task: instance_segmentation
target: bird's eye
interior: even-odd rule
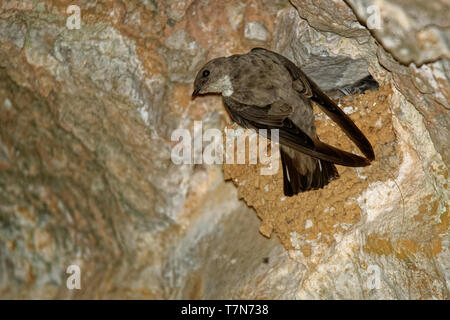
[[[210,71],[208,70],[204,70],[202,74],[204,78],[205,77],[208,77],[210,73]]]

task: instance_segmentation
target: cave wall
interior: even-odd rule
[[[129,298],[150,299],[173,298],[287,298],[448,299],[450,274],[448,226],[449,56],[449,25],[442,12],[449,12],[446,1],[436,1],[425,7],[421,1],[333,1],[329,0],[255,1],[79,1],[81,29],[71,29],[67,26],[69,1],[3,1],[0,6],[0,298]],[[259,166],[227,165],[175,165],[171,160],[171,133],[178,128],[194,129],[194,121],[203,120],[203,128],[223,128],[230,122],[218,97],[212,95],[191,100],[192,82],[198,68],[209,59],[247,51],[256,46],[272,48],[293,60],[330,93],[370,74],[380,84],[377,89],[334,98],[372,141],[377,158],[371,167],[360,169],[338,167],[341,177],[322,190],[308,192],[287,200],[282,194],[281,175],[259,176]],[[326,142],[350,150],[357,151],[329,119],[316,110],[318,133]],[[81,290],[71,290],[66,287],[68,265],[81,266]],[[367,7],[377,4],[382,28],[368,28],[371,17]],[[367,285],[374,267],[380,270],[377,289]]]

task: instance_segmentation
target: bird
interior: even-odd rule
[[[279,53],[263,48],[254,48],[247,53],[216,58],[209,61],[198,71],[194,81],[193,100],[197,95],[214,94],[221,94],[225,108],[233,121],[243,128],[252,129],[279,129],[280,156],[283,172],[283,193],[290,197],[306,191],[320,189],[340,176],[334,164],[351,167],[366,167],[376,158],[372,146],[366,137],[350,118],[293,62]],[[312,102],[316,103],[326,115],[330,117],[356,145],[364,155],[364,157],[347,152],[320,141],[316,132]]]

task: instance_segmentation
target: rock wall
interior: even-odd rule
[[[245,1],[79,1],[81,28],[70,28],[74,13],[68,9],[72,1],[10,1],[0,3],[0,298],[124,298],[157,299],[167,298],[326,299],[448,299],[450,276],[448,222],[448,162],[450,77],[449,48],[448,2],[440,0],[426,6],[420,1],[263,0]],[[374,146],[377,161],[365,169],[338,168],[341,177],[322,190],[308,192],[293,198],[282,197],[281,175],[259,176],[256,165],[176,165],[171,161],[172,131],[178,128],[194,129],[194,121],[203,120],[203,128],[223,128],[230,122],[218,96],[190,98],[194,74],[204,62],[215,57],[245,52],[257,45],[273,49],[294,60],[333,97],[367,135]],[[353,146],[327,117],[316,110],[319,135],[328,143],[356,152]],[[81,268],[81,289],[67,289],[67,267],[74,264]],[[372,90],[347,90],[370,74],[380,84]]]

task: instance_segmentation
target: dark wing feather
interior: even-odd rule
[[[279,129],[279,140],[280,144],[290,147],[298,151],[313,157],[344,166],[358,167],[370,164],[368,160],[364,158],[341,150],[319,141],[311,139],[308,135],[292,122],[289,118],[280,116],[274,117],[267,114],[270,110],[270,106],[265,108],[243,105],[229,97],[224,97],[224,104],[231,117],[236,123],[245,128],[262,129],[268,129],[268,138],[270,138],[270,129]]]
[[[292,62],[290,60],[279,54],[263,48],[254,48],[250,52],[260,53],[272,58],[276,62],[283,64],[291,75],[294,81],[294,89],[300,88],[299,92],[318,104],[323,111],[335,122],[339,125],[344,132],[356,145],[367,158],[371,161],[375,159],[375,157],[372,146],[365,136],[355,124],[317,85]]]

